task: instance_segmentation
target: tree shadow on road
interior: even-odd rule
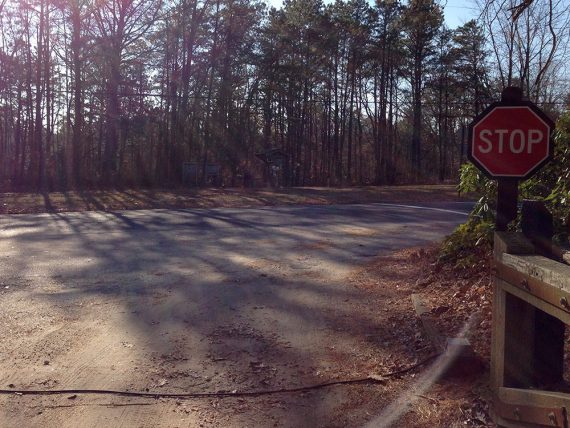
[[[41,233],[22,229],[11,240],[16,249],[14,272],[24,272],[33,263],[37,277],[28,297],[60,314],[60,336],[33,336],[34,348],[39,353],[49,340],[57,340],[48,346],[54,353],[52,366],[60,388],[94,388],[112,384],[113,389],[145,390],[149,389],[172,392],[254,390],[294,387],[347,376],[368,375],[359,370],[404,363],[413,358],[413,350],[405,342],[395,349],[394,321],[373,310],[368,293],[345,284],[342,277],[331,279],[329,269],[345,272],[363,252],[358,245],[371,246],[367,251],[387,250],[425,241],[434,231],[434,225],[419,227],[428,216],[403,216],[401,222],[415,227],[415,237],[400,235],[381,245],[376,236],[348,235],[338,242],[339,228],[345,228],[355,208],[338,211],[317,210],[324,224],[318,231],[306,229],[316,210],[302,207],[291,224],[286,226],[260,209],[244,213],[220,210],[123,212],[65,215],[54,213],[49,227]],[[304,395],[272,398],[274,406],[249,416],[265,426],[272,417],[296,426],[335,425],[333,412],[345,399],[325,390]],[[8,345],[7,354],[14,354],[19,373],[25,373],[29,359]],[[414,329],[412,320],[406,324],[400,316],[400,329]],[[337,244],[324,248],[317,243],[337,240]],[[221,414],[231,414],[231,407],[217,410]],[[360,208],[357,215],[365,217],[366,208]],[[441,220],[441,229],[449,223]],[[66,325],[66,313],[72,322]],[[393,221],[388,212],[386,222]],[[399,349],[399,355],[389,355]]]

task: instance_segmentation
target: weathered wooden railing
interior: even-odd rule
[[[549,255],[548,237],[532,238],[516,232],[496,232],[494,252],[494,289],[491,364],[491,384],[495,399],[493,410],[495,422],[502,427],[530,427],[545,426],[568,427],[567,410],[570,410],[570,394],[564,380],[564,348],[565,326],[570,324],[570,266],[541,254]]]

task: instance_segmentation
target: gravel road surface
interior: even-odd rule
[[[382,309],[369,304],[367,295],[344,281],[351,271],[379,254],[439,240],[466,218],[470,203],[450,203],[420,207],[390,204],[310,206],[246,209],[153,210],[0,216],[0,389],[103,389],[168,392],[243,391],[294,387],[361,373],[359,361],[387,351],[380,342],[372,342],[361,332],[383,330],[375,314]],[[355,427],[373,414],[360,413],[341,422],[335,415],[343,412],[347,391],[340,388],[294,395],[200,400],[145,399],[99,395],[41,396],[0,395],[0,427],[38,427],[335,426],[353,422]]]

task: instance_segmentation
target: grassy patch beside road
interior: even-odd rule
[[[103,211],[163,208],[203,208],[226,207],[252,207],[282,205],[315,204],[325,205],[333,204],[368,203],[378,202],[407,203],[460,201],[464,199],[459,196],[454,185],[415,185],[413,186],[377,186],[338,188],[322,188],[318,187],[273,189],[186,189],[164,190],[155,189],[141,190],[99,190],[41,193],[8,193],[0,194],[0,213],[8,214],[25,213],[58,212],[98,210]]]

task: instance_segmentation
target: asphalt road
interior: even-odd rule
[[[342,358],[351,359],[360,345],[351,323],[374,323],[374,314],[351,313],[346,302],[365,298],[343,281],[351,270],[380,254],[441,239],[466,218],[470,203],[449,203],[422,207],[388,204],[279,207],[248,209],[147,210],[106,213],[98,212],[0,216],[0,388],[52,389],[95,388],[170,392],[265,389],[295,386],[320,380],[336,370],[325,350],[332,346]],[[217,406],[167,402],[151,404],[126,400],[109,402],[109,398],[81,397],[80,405],[54,397],[0,396],[0,426],[200,426],[318,426],[342,398],[306,397],[298,402],[258,403],[258,410],[241,409],[239,402]]]

